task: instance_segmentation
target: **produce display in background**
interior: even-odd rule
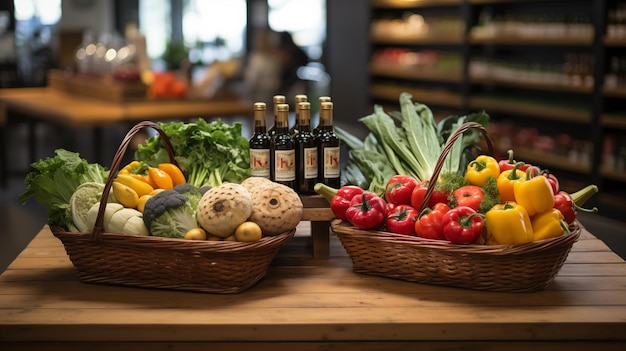
[[[504,150],[510,149],[521,150],[534,150],[543,153],[547,153],[557,155],[573,164],[579,165],[583,167],[590,167],[593,150],[593,143],[589,140],[583,140],[575,139],[567,134],[545,134],[536,128],[524,128],[513,122],[507,121],[500,122],[491,122],[489,126],[489,130],[493,139],[497,141],[498,148]]]
[[[176,161],[187,166],[183,168],[172,162],[164,148],[155,146],[155,141],[161,136],[152,138],[136,152],[146,158],[130,161],[114,175],[101,165],[89,163],[78,154],[61,149],[55,151],[56,155],[33,163],[33,170],[25,178],[26,190],[19,196],[22,203],[33,197],[47,209],[49,224],[73,232],[91,232],[94,227],[107,181],[112,175],[110,195],[104,209],[103,230],[112,233],[194,240],[251,242],[266,236],[274,236],[293,230],[301,220],[303,207],[299,195],[292,189],[264,178],[248,176],[247,160],[243,155],[248,155],[247,140],[241,136],[241,124],[228,125],[218,120],[210,123],[199,120],[191,123],[174,122],[160,123],[160,127],[172,145]],[[162,155],[166,156],[167,161],[160,161]]]

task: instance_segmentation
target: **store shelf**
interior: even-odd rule
[[[613,23],[618,2],[606,0],[479,0],[447,1],[425,0],[418,1],[372,0],[371,7],[374,17],[387,19],[409,13],[422,13],[435,24],[438,15],[447,21],[451,12],[457,11],[463,24],[438,28],[465,28],[466,34],[448,30],[441,37],[432,32],[413,36],[400,30],[391,35],[373,24],[370,38],[373,51],[402,46],[406,50],[444,50],[458,54],[465,71],[448,73],[433,69],[415,69],[401,65],[379,65],[374,59],[369,66],[371,99],[395,102],[402,91],[410,91],[418,101],[442,108],[459,109],[461,114],[484,109],[498,122],[515,121],[517,128],[552,132],[562,126],[564,133],[570,132],[583,143],[585,152],[576,160],[530,148],[515,148],[517,158],[565,171],[564,181],[598,183],[604,193],[620,193],[626,184],[626,172],[611,171],[602,167],[604,148],[622,149],[626,138],[626,109],[622,108],[626,98],[626,88],[605,88],[626,78],[626,38],[619,38],[622,23]],[[620,152],[613,152],[615,157],[622,161]],[[626,212],[626,205],[622,200],[620,208]],[[393,11],[394,7],[407,11]]]
[[[516,159],[535,164],[543,168],[555,168],[581,174],[583,175],[591,172],[591,165],[587,163],[569,160],[566,156],[555,154],[549,152],[519,147],[515,147],[514,150]],[[500,152],[504,152],[507,150],[500,150]]]
[[[402,92],[408,92],[413,96],[413,100],[428,105],[444,105],[461,109],[463,105],[463,96],[459,93],[451,92],[444,89],[436,89],[418,88],[393,84],[374,84],[370,86],[369,92],[371,97],[375,99],[381,99],[393,101],[397,101]]]
[[[560,92],[591,94],[594,88],[590,86],[580,86],[555,83],[548,81],[540,83],[531,82],[521,77],[501,78],[497,78],[481,76],[470,76],[469,80],[471,84],[495,85],[537,90]]]
[[[620,129],[626,130],[626,114],[614,114],[606,113],[601,115],[601,124],[605,127]]]
[[[462,67],[429,67],[431,66],[421,67],[397,64],[389,64],[376,63],[370,64],[369,71],[370,75],[380,76],[399,79],[430,80],[454,83],[461,83],[463,80],[463,76]]]
[[[600,175],[601,173],[602,177],[622,182],[626,182],[626,171],[622,170],[617,170],[604,167],[603,166],[600,170]]]
[[[462,4],[464,0],[373,0],[369,2],[371,7],[380,9],[389,8],[407,9],[410,8],[435,7],[448,6],[458,6]]]
[[[465,42],[462,33],[455,35],[426,35],[424,36],[392,35],[371,33],[370,37],[370,41],[374,44],[397,45],[433,45],[437,46],[442,45],[461,45]]]
[[[482,109],[491,112],[498,112],[512,114],[521,114],[538,118],[574,123],[587,124],[591,122],[592,118],[592,111],[581,109],[576,107],[572,107],[549,105],[544,103],[534,102],[526,100],[509,98],[505,99],[496,97],[480,96],[472,96],[469,100],[469,106],[471,110]]]
[[[583,47],[593,45],[593,37],[565,37],[533,36],[529,37],[521,36],[505,36],[479,37],[474,35],[470,35],[469,42],[474,45],[512,45],[516,46],[525,45],[550,46],[581,46]]]

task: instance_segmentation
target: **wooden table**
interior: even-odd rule
[[[36,139],[33,135],[34,123],[46,123],[69,127],[92,127],[94,132],[93,139],[94,152],[98,155],[96,162],[107,164],[111,161],[100,158],[101,143],[100,131],[102,127],[123,123],[131,125],[143,120],[151,120],[156,121],[163,120],[190,119],[200,117],[207,118],[235,116],[251,117],[253,112],[251,104],[241,100],[204,100],[200,99],[164,100],[155,100],[109,101],[67,93],[60,90],[46,87],[47,88],[32,88],[0,89],[0,127],[2,132],[0,176],[4,180],[6,175],[7,165],[6,127],[10,119],[20,122],[30,123],[30,134],[26,145],[12,145],[12,147],[28,147],[31,155],[31,162],[35,160],[34,151],[36,147]]]
[[[302,222],[294,239],[283,247],[264,278],[256,285],[241,294],[219,295],[86,284],[79,282],[61,243],[45,227],[0,277],[0,349],[5,350],[166,350],[383,350],[568,350],[626,350],[626,263],[604,244],[586,231],[576,244],[555,281],[547,290],[535,293],[495,293],[420,284],[352,273],[351,262],[333,234],[330,238],[330,257],[326,259],[311,258],[306,222]]]

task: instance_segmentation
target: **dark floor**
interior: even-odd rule
[[[46,213],[42,206],[31,199],[25,205],[19,202],[18,195],[24,191],[24,170],[28,169],[29,161],[29,150],[22,148],[18,149],[10,145],[24,145],[27,130],[24,125],[12,128],[5,141],[8,145],[7,158],[11,175],[7,180],[6,186],[0,189],[0,256],[0,273],[4,270],[38,232],[46,222]],[[37,126],[35,130],[38,142],[34,156],[38,159],[51,156],[57,147],[65,147],[69,150],[78,152],[90,161],[97,160],[98,149],[94,149],[91,137],[93,133],[88,128],[65,130],[43,126]],[[592,233],[604,242],[623,258],[626,259],[626,222],[604,217],[600,214],[592,214],[580,213],[579,218],[581,223]],[[103,161],[107,167],[127,129],[113,129],[103,130],[102,136],[103,145],[110,144],[101,153],[103,158],[110,161]]]

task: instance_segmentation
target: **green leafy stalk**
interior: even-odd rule
[[[431,110],[425,105],[417,103],[413,104],[412,97],[409,93],[403,92],[400,96],[400,101],[402,116],[402,126],[406,133],[408,143],[411,152],[419,166],[416,171],[417,177],[421,180],[429,179],[433,172],[436,163],[441,151],[441,146],[433,116]]]

